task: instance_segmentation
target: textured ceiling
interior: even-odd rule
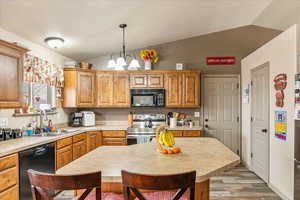
[[[45,45],[43,41],[47,36],[59,36],[64,38],[66,42],[65,46],[57,51],[62,54],[77,60],[81,60],[95,57],[106,53],[119,51],[121,47],[121,32],[117,26],[121,23],[128,23],[126,40],[128,49],[135,49],[206,34],[234,28],[251,24],[260,14],[265,8],[269,6],[272,0],[162,0],[153,0],[149,1],[143,0],[0,0],[0,27],[7,30],[15,33],[34,42]]]

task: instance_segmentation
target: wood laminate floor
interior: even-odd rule
[[[235,168],[225,172],[218,176],[211,178],[210,190],[210,200],[281,200],[281,198],[276,194],[259,178],[255,174],[251,172],[243,166],[237,166]],[[65,191],[55,198],[55,200],[71,200],[73,197],[73,191]]]

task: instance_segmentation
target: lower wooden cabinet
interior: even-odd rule
[[[102,135],[103,137],[102,139],[103,145],[114,146],[127,145],[126,131],[102,131]]]
[[[87,153],[87,149],[86,140],[84,140],[74,143],[73,144],[73,160],[74,160],[82,156]]]
[[[99,137],[102,137],[101,132],[88,132],[86,133],[87,143],[87,152],[89,152],[95,149],[100,146],[102,146],[98,143],[102,143],[102,139]]]
[[[0,199],[3,200],[12,200],[10,199],[18,200],[19,198],[19,165],[18,154],[14,154],[12,155],[11,155],[0,158]]]
[[[56,154],[56,170],[64,166],[73,161],[73,153],[72,144],[67,146],[66,146],[60,149],[57,149]]]
[[[199,130],[183,130],[185,131],[171,130],[173,131],[169,131],[175,136],[173,137],[202,137],[203,135],[203,131]]]

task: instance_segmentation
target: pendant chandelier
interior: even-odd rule
[[[121,24],[118,26],[122,29],[123,37],[122,51],[120,53],[120,57],[118,57],[116,61],[114,60],[112,56],[111,57],[108,63],[107,68],[118,70],[125,70],[126,65],[127,67],[127,61],[126,63],[127,57],[131,57],[131,56],[126,54],[125,37],[125,29],[127,26],[127,24]],[[128,67],[128,70],[136,70],[141,67],[140,66],[138,61],[135,56],[133,56],[131,61]]]

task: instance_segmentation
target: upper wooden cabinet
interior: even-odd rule
[[[64,99],[63,106],[66,107],[95,107],[96,103],[95,102],[95,96],[96,92],[95,85],[95,73],[94,71],[75,68],[68,68],[64,69]]]
[[[200,107],[200,71],[193,70],[171,71],[99,71],[76,68],[65,68],[64,71],[65,82],[63,107],[130,107],[130,88],[162,88],[166,89],[166,107]]]
[[[170,72],[165,75],[166,100],[166,106],[169,107],[199,107],[200,105],[200,72],[198,71],[184,71],[180,72]]]
[[[168,73],[165,75],[165,79],[166,97],[166,106],[169,107],[178,107],[182,106],[182,88],[183,90],[182,83],[182,74],[175,72],[170,72],[172,73]]]
[[[132,73],[130,76],[130,87],[133,88],[163,88],[164,84],[163,77],[164,79],[163,73],[154,73],[138,74]]]
[[[0,66],[1,70],[0,77],[0,108],[14,108],[22,106],[22,93],[23,71],[23,57],[27,50],[23,48],[7,42],[0,40]]]
[[[97,91],[97,106],[102,107],[129,107],[130,105],[129,88],[129,73],[125,72],[97,72],[97,81],[96,79],[97,87],[96,85]]]

